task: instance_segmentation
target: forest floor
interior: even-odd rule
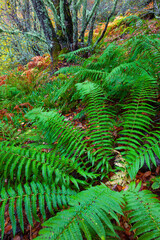
[[[0,141],[5,141],[13,135],[19,138],[30,130],[30,124],[24,116],[27,111],[35,107],[53,108],[54,106],[50,100],[47,90],[53,82],[57,81],[57,76],[50,76],[50,64],[51,66],[49,55],[46,54],[42,57],[36,57],[24,67],[20,65],[9,73],[0,77],[0,86],[5,86],[9,84],[13,85],[9,92],[6,92],[6,97],[0,100],[1,107],[0,112],[0,118],[2,126],[0,126]],[[118,17],[109,25],[106,36],[101,45],[103,50],[103,44],[108,44],[116,40],[120,44],[134,36],[145,33],[151,34],[156,33],[160,33],[160,22],[155,19],[147,19],[144,24],[140,26],[137,23],[137,28],[133,29],[129,26],[129,22],[126,22],[123,17]],[[28,224],[27,218],[24,218],[25,231],[22,233],[19,225],[17,226],[16,235],[14,238],[12,232],[12,227],[9,215],[9,205],[6,205],[5,214],[5,231],[4,240],[18,240],[25,239],[23,240],[33,239],[37,236],[39,231],[41,228],[41,223],[34,222],[34,227]],[[160,165],[153,171],[146,170],[145,172],[139,171],[136,177],[136,183],[142,182],[142,189],[147,189],[158,195],[160,201],[160,188],[156,189],[152,188],[153,183],[156,176],[160,175]],[[78,109],[68,105],[63,113],[67,120],[73,122],[75,126],[84,129],[86,128],[86,123],[85,119],[76,119],[77,114],[83,109],[83,105],[80,105]],[[128,225],[125,216],[121,218],[120,222],[125,231],[120,233],[120,239],[128,240],[132,240],[134,233],[129,231],[131,227]],[[121,191],[128,188],[128,186],[125,180],[120,182],[108,182],[108,179],[103,179],[103,182],[116,191]],[[68,65],[72,64],[60,59],[56,66],[57,70]],[[95,30],[95,35],[99,35],[104,26],[103,22],[102,24],[98,24]],[[32,143],[32,139],[25,138],[23,145],[28,145]],[[7,122],[9,126],[7,130],[3,128],[3,122]],[[20,86],[18,96],[14,92],[17,86]],[[44,146],[41,152],[49,152],[50,150]],[[39,217],[42,222],[42,217],[40,213]],[[49,211],[46,218],[50,217]],[[63,80],[63,74],[59,77]],[[62,83],[58,83],[59,87]],[[117,130],[115,128],[115,135]],[[100,183],[96,182],[95,185]],[[112,173],[109,177],[112,177]],[[160,98],[158,100],[160,103]],[[159,117],[160,119],[160,112]]]

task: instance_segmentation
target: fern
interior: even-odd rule
[[[89,58],[85,60],[82,66],[84,68],[96,70],[102,71],[102,70],[107,73],[109,72],[116,67],[124,60],[124,56],[125,52],[123,48],[119,46],[114,43],[111,43],[110,45],[106,47],[107,48],[103,51],[102,55],[98,56],[98,59],[96,55],[95,57],[94,55]]]
[[[0,163],[0,173],[5,179],[8,178],[13,182],[14,182],[16,178],[16,182],[20,182],[25,179],[28,181],[34,180],[44,181],[47,183],[51,183],[55,182],[55,184],[59,184],[69,186],[71,182],[78,188],[78,183],[86,185],[86,182],[77,178],[81,175],[84,178],[95,178],[94,174],[90,173],[82,167],[77,162],[73,162],[73,159],[69,159],[61,156],[61,157],[56,154],[56,152],[52,153],[52,152],[48,153],[48,154],[33,150],[28,150],[20,148],[21,147],[8,146],[8,144],[1,144],[0,154],[1,158]],[[77,170],[77,177],[73,177],[71,173]],[[5,161],[5,167],[3,165]]]
[[[59,213],[54,217],[49,220],[42,225],[48,227],[40,231],[41,236],[35,239],[51,239],[49,238],[56,239],[83,239],[82,234],[83,233],[87,239],[92,239],[93,234],[97,234],[99,239],[104,239],[109,238],[107,239],[117,238],[118,236],[115,232],[114,227],[110,219],[115,219],[118,223],[119,221],[116,213],[123,214],[120,206],[123,202],[122,198],[117,193],[110,190],[106,186],[102,185],[102,186],[93,187],[85,191],[83,191],[78,194],[69,202],[70,208],[67,210]],[[106,231],[105,226],[107,229]]]
[[[129,94],[129,89],[133,87],[135,82],[143,75],[152,77],[156,79],[159,74],[158,71],[160,64],[159,60],[160,58],[160,47],[158,39],[159,35],[153,36],[149,36],[144,35],[133,38],[125,43],[121,46],[118,46],[114,43],[110,44],[104,51],[102,55],[97,58],[93,56],[84,61],[81,67],[73,66],[65,68],[60,69],[57,73],[66,73],[71,74],[75,77],[73,81],[71,80],[71,84],[67,85],[59,91],[59,97],[66,92],[69,88],[75,84],[90,80],[96,83],[100,83],[102,80],[102,85],[106,90],[107,96],[112,97],[118,96],[121,100]],[[133,46],[131,52],[130,51],[129,46]]]
[[[55,73],[56,74],[62,73],[65,74],[71,74],[72,78],[70,78],[70,81],[65,84],[58,92],[55,100],[56,100],[64,94],[69,88],[73,87],[74,84],[83,82],[87,79],[91,80],[95,82],[99,82],[99,81],[104,79],[107,77],[107,73],[111,71],[114,67],[119,65],[119,64],[122,60],[122,56],[124,60],[124,52],[121,47],[114,45],[116,44],[110,44],[106,49],[102,55],[100,56],[98,60],[94,57],[93,56],[88,59],[84,60],[81,67],[79,66],[73,66],[62,68]],[[69,53],[65,56],[72,56],[76,55],[76,51],[75,52]],[[80,49],[81,52],[84,49]],[[78,50],[77,49],[77,53],[80,51]],[[96,62],[93,61],[95,60]]]
[[[105,107],[105,103],[103,95],[103,91],[96,84],[90,83],[85,84],[77,84],[78,89],[81,93],[82,96],[86,96],[86,101],[88,102],[88,106],[86,110],[88,114],[89,122],[89,130],[85,133],[79,130],[72,126],[69,122],[65,122],[65,118],[55,111],[47,112],[40,112],[41,109],[33,110],[25,116],[35,121],[37,118],[36,124],[38,128],[43,129],[44,136],[45,140],[49,143],[56,142],[55,152],[60,153],[67,158],[71,158],[73,162],[81,162],[80,167],[87,171],[86,176],[94,177],[94,175],[89,172],[90,167],[86,169],[86,164],[93,164],[96,172],[100,167],[103,173],[101,177],[102,179],[108,171],[109,167],[109,160],[112,156],[112,150],[113,138],[111,133],[113,130],[113,120],[114,115],[112,111],[108,111]],[[85,136],[89,136],[89,140],[85,140]],[[89,142],[89,148],[87,145]]]
[[[59,56],[60,58],[63,57],[67,59],[67,61],[74,61],[75,63],[79,62],[77,63],[82,63],[84,60],[84,58],[79,55],[83,55],[82,56],[92,50],[92,47],[90,46],[88,47],[84,47],[74,51],[64,54],[63,54]]]
[[[144,136],[144,133],[147,132],[150,126],[152,119],[151,121],[151,116],[155,114],[153,106],[150,104],[150,100],[153,95],[154,97],[154,87],[152,92],[151,88],[152,90],[152,83],[154,86],[154,81],[150,83],[150,89],[148,82],[143,81],[141,80],[137,87],[133,92],[133,99],[131,95],[131,101],[125,106],[122,108],[126,111],[123,114],[123,121],[121,125],[124,129],[119,133],[123,136],[118,139],[118,143],[123,145],[129,149],[134,148],[135,148],[139,145],[141,141],[141,137]],[[128,146],[125,145],[127,144]],[[123,148],[122,146],[121,149]]]
[[[17,96],[21,95],[21,94],[20,90],[15,87],[13,87],[9,85],[2,85],[0,88],[0,102],[6,100],[8,100],[9,99],[13,101],[15,97],[16,99],[17,97]]]
[[[135,58],[140,57],[143,59],[149,56],[149,57],[148,61],[151,62],[150,60],[153,58],[154,62],[158,60],[158,57],[160,53],[160,48],[159,50],[160,44],[159,39],[159,35],[153,34],[155,35],[143,35],[136,37],[133,38],[129,40],[126,44],[127,45],[132,45],[132,50],[131,52],[132,60],[137,59]],[[150,53],[150,57],[149,55]],[[154,58],[153,56],[154,54]]]
[[[115,232],[116,226],[113,225],[112,220],[113,218],[119,223],[118,217],[116,213],[123,215],[123,212],[127,213],[130,225],[132,225],[131,231],[135,231],[135,237],[138,237],[138,239],[146,239],[150,240],[155,239],[159,239],[160,233],[160,220],[159,216],[160,210],[160,203],[156,196],[149,191],[145,190],[143,191],[139,191],[141,187],[141,183],[136,186],[134,182],[130,184],[130,185],[128,190],[122,193],[113,192],[104,185],[93,187],[85,191],[79,193],[73,197],[70,198],[69,204],[70,208],[69,209],[59,213],[54,217],[50,219],[42,225],[47,228],[40,230],[40,236],[35,239],[38,239],[75,239],[83,239],[83,235],[88,239],[95,239],[95,234],[97,235],[96,239],[112,239],[119,238]],[[125,204],[125,207],[122,212],[121,206]]]
[[[11,127],[11,124],[5,123],[1,121],[0,122],[0,137],[1,137],[5,140],[15,139],[18,135],[16,128],[15,129],[12,125]]]
[[[17,210],[17,215],[22,231],[24,232],[23,209],[23,205],[24,203],[25,212],[29,223],[33,226],[33,217],[36,221],[40,222],[37,213],[38,205],[44,220],[46,219],[45,204],[46,204],[48,209],[54,216],[54,212],[63,207],[67,207],[68,203],[70,197],[76,193],[68,188],[67,189],[63,187],[61,189],[57,187],[55,189],[55,185],[49,185],[45,183],[37,182],[31,182],[30,184],[26,183],[27,184],[19,184],[15,189],[11,187],[7,189],[3,188],[1,191],[0,200],[1,207],[0,208],[0,222],[2,239],[4,235],[4,227],[5,223],[4,219],[5,209],[6,204],[9,203],[9,213],[12,225],[13,232],[14,236],[16,232],[16,212]],[[16,209],[14,208],[16,204]]]
[[[76,59],[81,62],[81,66],[72,66],[58,71],[68,75],[62,84],[58,84],[52,100],[54,104],[63,99],[63,106],[70,100],[82,100],[85,106],[83,110],[87,119],[87,129],[78,129],[56,110],[34,109],[24,116],[35,125],[36,137],[32,131],[32,138],[36,142],[29,147],[20,142],[27,138],[22,136],[15,140],[16,134],[15,130],[2,123],[1,131],[5,141],[0,144],[0,182],[1,198],[0,210],[2,235],[4,235],[4,213],[6,204],[9,203],[9,213],[15,235],[17,216],[23,231],[24,230],[23,213],[24,208],[28,221],[32,225],[34,219],[38,221],[37,207],[45,221],[46,217],[46,205],[52,215],[64,206],[68,209],[59,213],[44,224],[46,228],[41,230],[39,239],[84,239],[114,239],[118,237],[116,232],[119,214],[122,215],[122,208],[125,200],[126,210],[134,231],[140,239],[159,239],[159,217],[153,211],[154,207],[159,212],[159,203],[150,192],[139,192],[140,184],[136,189],[134,184],[123,194],[114,192],[104,186],[91,187],[87,190],[77,194],[69,189],[73,188],[77,190],[92,186],[96,181],[105,177],[110,170],[110,164],[114,164],[116,148],[123,157],[125,167],[132,179],[145,163],[150,168],[152,164],[156,166],[155,156],[160,157],[160,132],[153,122],[156,115],[156,100],[159,89],[159,56],[160,48],[158,36],[139,36],[120,46],[111,43],[98,58],[94,56],[86,60],[81,58],[86,50],[81,55],[80,51],[69,53],[67,57],[72,60]],[[48,154],[40,152],[42,141],[52,150]],[[114,132],[116,127],[120,127],[119,131]],[[156,131],[152,131],[154,125]],[[71,194],[76,196],[70,198]],[[138,215],[139,211],[143,214]]]
[[[102,89],[96,84],[90,82],[86,82],[82,84],[77,84],[77,89],[82,97],[86,97],[85,101],[87,102],[87,109],[86,107],[87,115],[89,122],[87,131],[87,135],[89,138],[88,142],[90,142],[91,146],[94,149],[91,151],[94,151],[95,161],[99,161],[98,165],[96,166],[96,170],[101,169],[101,178],[103,178],[106,173],[106,171],[108,171],[109,166],[108,164],[110,159],[112,155],[113,147],[113,137],[112,135],[114,122],[113,120],[115,116],[113,111],[110,110],[112,109],[107,109],[106,104],[104,100],[104,93]]]
[[[144,166],[145,163],[147,165],[150,170],[151,168],[151,162],[155,167],[157,166],[155,158],[158,157],[160,160],[160,149],[159,145],[160,141],[160,132],[157,128],[157,131],[153,132],[147,137],[142,138],[145,143],[143,146],[141,146],[135,150],[134,149],[131,151],[129,153],[126,157],[126,162],[127,160],[128,165],[127,169],[129,173],[132,178],[133,179],[136,175],[139,169]]]
[[[80,130],[76,129],[67,121],[66,121],[64,116],[60,115],[57,111],[43,112],[39,109],[34,109],[27,114],[26,117],[29,118],[34,121],[37,119],[36,124],[39,128],[43,130],[44,136],[47,142],[52,143],[56,142],[57,140],[57,146],[58,152],[61,148],[62,153],[69,157],[73,157],[73,158],[79,155],[80,157],[86,150],[87,152],[87,146],[85,146],[84,137],[85,136]]]
[[[130,186],[130,190],[126,191],[125,198],[126,204],[125,211],[129,211],[128,216],[130,220],[130,224],[134,225],[131,227],[131,231],[135,231],[135,237],[138,237],[139,240],[146,240],[159,239],[160,233],[160,203],[155,194],[153,194],[149,191],[146,190],[138,192],[141,186],[142,185],[138,185],[136,188],[134,183]]]

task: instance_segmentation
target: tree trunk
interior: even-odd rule
[[[95,12],[94,16],[93,16],[90,24],[90,28],[89,32],[87,45],[90,46],[92,43],[93,36],[94,26],[96,18],[97,13]]]
[[[72,18],[68,2],[67,0],[64,0],[64,9],[65,17],[65,21],[67,36],[68,38],[70,43],[73,43],[73,27]]]
[[[154,6],[154,13],[156,18],[160,19],[160,0],[153,0]]]
[[[63,7],[64,7],[63,10],[64,15],[63,18],[61,16],[62,12],[60,12],[60,0],[52,0],[53,3],[57,11],[57,13],[62,22],[60,23],[56,23],[58,33],[58,37],[60,42],[62,46],[62,47],[66,47],[68,42],[71,44],[73,43],[73,27],[72,18],[68,2],[67,0],[64,0]],[[62,29],[62,25],[64,25],[65,28],[65,31],[63,31],[64,29]],[[69,48],[71,47],[69,46],[68,46]]]
[[[48,49],[50,53],[53,62],[54,57],[55,58],[57,58],[59,51],[60,53],[61,48],[60,44],[57,38],[57,36],[54,29],[51,21],[48,15],[48,13],[45,7],[43,0],[31,0],[32,3],[35,11],[37,15],[39,21],[42,27],[46,40],[48,45]]]
[[[25,12],[25,27],[28,32],[31,28],[31,24],[30,19],[31,19],[30,8],[30,4],[29,0],[25,0],[25,8],[24,6]]]
[[[92,18],[96,11],[99,6],[100,2],[100,0],[95,0],[95,2],[89,15],[86,19],[84,23],[84,27],[83,25],[80,35],[80,38],[83,42],[83,37],[88,25],[91,21]],[[84,6],[87,7],[87,6],[88,5]]]
[[[107,18],[106,22],[105,27],[101,35],[96,42],[93,47],[94,49],[98,43],[102,40],[106,32],[110,19],[113,15],[115,12],[117,4],[119,0],[115,0],[114,5],[114,6],[111,13],[110,14]]]
[[[24,31],[24,27],[22,22],[19,20],[18,15],[16,9],[17,9],[16,6],[16,1],[8,0],[6,3],[7,8],[6,11],[7,14],[14,24],[16,24],[16,26],[17,26],[19,30],[23,32]]]
[[[87,9],[87,0],[84,0],[83,5],[83,9],[82,16],[83,14],[82,19],[82,29],[85,29],[85,27],[87,19],[86,15]],[[81,42],[84,43],[84,35],[85,31],[83,31],[82,34],[81,38]]]
[[[78,11],[76,3],[76,0],[73,0],[73,8],[72,12],[73,16],[72,15],[73,25],[73,50],[76,50],[78,47]]]

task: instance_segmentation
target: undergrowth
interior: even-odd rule
[[[160,233],[160,204],[156,196],[149,191],[140,191],[141,184],[136,185],[134,180],[139,169],[145,166],[150,170],[158,165],[157,158],[160,159],[160,125],[155,121],[160,107],[158,102],[160,73],[160,47],[159,34],[132,37],[132,38],[119,46],[115,42],[106,47],[102,53],[94,54],[86,60],[83,56],[85,49],[64,55],[70,61],[80,61],[81,65],[61,68],[52,79],[48,80],[46,73],[41,74],[37,71],[25,78],[23,74],[19,73],[18,81],[15,74],[9,76],[5,84],[0,87],[0,93],[2,106],[0,128],[1,139],[0,146],[0,220],[2,239],[5,231],[5,207],[9,203],[9,213],[12,225],[13,232],[15,236],[17,220],[20,224],[22,231],[24,231],[24,211],[29,223],[33,227],[33,220],[40,221],[37,209],[43,217],[43,228],[38,239],[119,239],[118,233],[121,229],[119,220],[121,216],[125,215],[137,239],[159,239]],[[108,188],[102,181],[107,178],[109,173],[113,172],[118,175],[121,171],[125,172],[128,179],[133,180],[126,191],[116,192]],[[86,122],[87,128],[78,128],[63,115],[68,109],[83,105],[82,112],[78,113],[84,117]],[[47,209],[53,217],[46,221],[46,213]],[[19,81],[24,84],[19,85]]]

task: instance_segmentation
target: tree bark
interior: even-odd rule
[[[52,0],[53,3],[55,8],[56,8],[57,14],[61,22],[57,22],[56,25],[57,27],[59,40],[63,47],[66,47],[66,45],[69,41],[69,44],[72,44],[73,42],[73,27],[72,18],[70,10],[68,1],[67,0],[63,0],[63,17],[63,19],[61,15],[62,13],[62,9],[60,9],[60,0]],[[65,26],[62,26],[63,25]]]
[[[73,8],[72,12],[73,14],[72,18],[73,24],[73,50],[76,50],[78,47],[78,11],[76,3],[76,0],[73,0]]]
[[[82,39],[83,37],[87,27],[90,22],[98,7],[100,3],[100,0],[95,0],[95,2],[91,11],[90,14],[85,21],[85,23],[80,34],[80,37],[78,38]]]
[[[66,0],[64,0],[64,6],[65,20],[66,30],[68,38],[70,43],[73,43],[73,27],[72,18],[70,10],[68,1]]]
[[[16,9],[16,1],[15,1],[10,0],[6,1],[7,10],[6,11],[7,14],[14,24],[16,24],[16,25],[20,31],[21,29],[22,33],[25,29],[22,22],[19,20]]]
[[[115,12],[118,1],[119,0],[115,0],[115,1],[113,9],[111,13],[107,18],[106,22],[105,27],[101,35],[96,42],[93,47],[94,49],[98,43],[102,40],[106,32],[109,22],[110,18],[112,17]]]
[[[61,47],[54,29],[51,21],[48,15],[48,13],[45,7],[43,0],[31,0],[32,4],[37,15],[39,21],[42,27],[46,40],[48,45],[48,49],[50,53],[52,60],[52,62],[55,57],[56,59],[61,49]]]
[[[87,45],[90,46],[92,43],[93,36],[94,26],[96,18],[97,13],[95,12],[94,16],[93,16],[91,21],[90,28],[89,32]]]
[[[83,9],[82,16],[83,14],[82,19],[82,29],[85,29],[86,21],[87,21],[86,17],[87,5],[87,0],[84,0],[83,5]],[[84,43],[84,35],[85,31],[83,31],[81,37],[81,42]]]
[[[31,28],[31,24],[30,19],[31,19],[30,8],[30,4],[29,0],[25,0],[25,8],[24,6],[25,12],[25,27],[28,32]]]
[[[154,6],[154,13],[156,18],[160,19],[160,0],[153,0]]]

